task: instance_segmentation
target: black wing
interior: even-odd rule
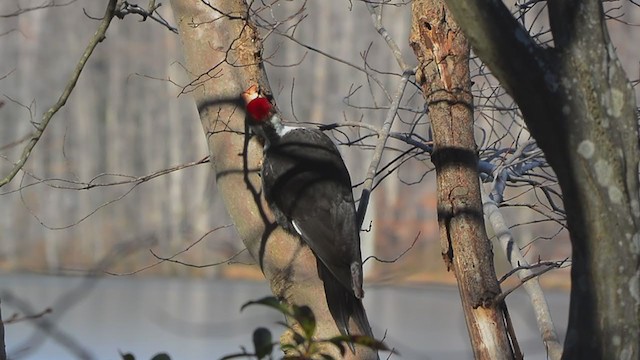
[[[278,222],[289,230],[298,233],[321,261],[341,284],[352,291],[356,297],[362,298],[362,266],[359,233],[349,174],[337,149],[331,140],[319,130],[311,129],[295,129],[287,133],[276,143],[270,145],[265,154],[262,173],[266,198],[278,218]]]

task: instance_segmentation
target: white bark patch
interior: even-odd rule
[[[639,233],[635,233],[637,234],[634,234],[630,242],[630,252],[637,255],[640,255],[640,235]]]
[[[636,305],[640,305],[640,270],[638,270],[631,278],[629,281],[629,290],[630,294],[636,302]]]
[[[613,116],[616,117],[620,117],[621,115],[624,104],[624,93],[621,91],[617,89],[612,89],[611,92],[611,111]]]
[[[595,151],[595,146],[593,142],[589,140],[583,140],[579,145],[577,150],[580,155],[584,158],[586,159],[590,159],[593,155]]]
[[[605,160],[600,159],[595,162],[594,169],[596,173],[596,177],[599,184],[603,186],[607,186],[610,184],[613,172],[611,164]]]
[[[614,346],[620,346],[621,344],[621,340],[620,336],[616,335],[615,334],[612,338],[612,342]]]
[[[622,191],[617,187],[615,186],[609,186],[608,190],[608,194],[611,201],[615,204],[620,204],[622,203],[623,195]]]
[[[634,200],[631,200],[630,204],[632,212],[632,215],[637,218],[638,217],[640,217],[640,202],[636,199],[632,199]]]

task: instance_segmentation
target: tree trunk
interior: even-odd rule
[[[554,48],[540,47],[512,16],[502,2],[446,0],[455,16],[466,21],[460,24],[467,34],[476,52],[520,106],[528,126],[558,177],[562,191],[572,245],[572,283],[569,321],[563,357],[567,359],[640,359],[640,202],[638,190],[639,151],[637,113],[634,93],[618,60],[608,34],[601,2],[597,0],[574,0],[548,3]]]
[[[556,170],[563,193],[567,220],[572,242],[572,291],[568,330],[565,345],[565,359],[603,358],[638,359],[640,355],[640,201],[638,190],[638,128],[635,95],[618,60],[608,35],[600,2],[591,0],[582,4],[570,1],[570,8],[551,3],[549,7],[553,35],[559,52],[555,65],[559,86],[556,93],[562,101],[562,107],[555,108],[556,117],[563,126],[563,148],[545,153],[550,158],[558,158],[561,163]]]
[[[240,93],[253,84],[258,84],[264,92],[271,93],[260,58],[261,42],[254,26],[246,21],[247,5],[243,0],[209,1],[211,7],[199,0],[172,0],[171,4],[178,25],[188,71],[194,80],[184,90],[194,96],[208,143],[218,187],[226,207],[246,247],[259,264],[265,276],[270,282],[273,293],[282,301],[289,304],[307,305],[312,309],[318,322],[317,338],[327,338],[340,334],[327,307],[322,283],[318,277],[315,258],[309,248],[301,244],[300,240],[275,225],[274,218],[261,194],[258,172],[262,149],[256,141],[245,136],[245,115],[240,98]],[[346,359],[376,359],[376,352],[358,346],[355,355],[348,351]],[[328,346],[326,352],[338,357],[339,353],[335,347]],[[351,328],[354,333],[364,333],[352,323]]]
[[[434,147],[432,159],[435,166],[438,190],[438,217],[443,258],[448,268],[452,268],[456,276],[475,359],[512,359],[513,355],[504,322],[501,303],[496,303],[492,300],[501,292],[494,270],[492,249],[484,227],[473,122],[473,100],[470,92],[469,55],[468,42],[442,2],[426,0],[413,2],[412,32],[410,42],[420,63],[416,78],[421,85],[427,104],[433,133]]]

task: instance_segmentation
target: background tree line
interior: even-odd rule
[[[496,205],[520,205],[541,217],[529,218],[521,223],[549,222],[552,226],[536,230],[536,235],[520,246],[530,258],[536,259],[536,252],[540,253],[533,240],[553,236],[564,229],[565,211],[559,204],[561,197],[553,174],[529,135],[529,128],[544,151],[557,157],[550,157],[550,165],[560,174],[560,187],[573,190],[569,194],[569,223],[573,222],[572,239],[574,247],[574,258],[579,266],[574,267],[574,289],[576,296],[582,291],[585,301],[572,303],[572,309],[595,311],[602,316],[601,321],[609,321],[614,314],[609,314],[601,308],[611,300],[606,297],[607,290],[593,286],[579,289],[575,282],[581,275],[595,280],[610,270],[599,272],[588,271],[589,267],[613,268],[607,259],[615,259],[615,250],[603,245],[603,256],[593,250],[594,241],[609,233],[605,229],[613,223],[618,224],[617,230],[629,235],[626,240],[633,246],[633,227],[636,221],[623,225],[626,216],[637,217],[637,179],[636,162],[633,149],[637,147],[637,124],[622,123],[625,130],[613,134],[627,134],[609,142],[602,149],[606,152],[614,151],[616,144],[626,152],[621,161],[615,156],[611,159],[615,164],[608,163],[603,174],[603,163],[591,168],[588,161],[585,169],[573,166],[580,161],[572,156],[576,153],[589,161],[593,154],[594,141],[575,138],[575,133],[590,137],[593,131],[602,133],[598,127],[603,118],[627,119],[638,110],[629,101],[629,91],[621,91],[609,96],[612,86],[624,86],[624,75],[612,75],[619,67],[612,47],[606,48],[608,37],[605,25],[595,29],[601,36],[583,37],[558,21],[564,15],[569,15],[576,27],[589,25],[583,20],[597,15],[601,25],[606,20],[612,23],[630,24],[623,6],[608,6],[605,13],[600,10],[601,4],[593,1],[576,9],[570,7],[554,6],[549,9],[550,31],[546,30],[548,25],[536,21],[540,15],[547,12],[546,4],[537,2],[517,4],[514,12],[515,18],[501,5],[482,4],[477,7],[462,6],[451,0],[450,5],[455,13],[472,15],[467,21],[460,24],[465,31],[475,30],[483,36],[472,36],[471,40],[481,56],[488,56],[487,62],[505,84],[508,91],[520,102],[527,126],[523,122],[513,103],[488,75],[483,64],[476,61],[474,81],[477,96],[476,106],[479,110],[476,135],[480,150],[480,164],[481,178],[494,185],[488,189],[490,201],[485,201],[485,206],[493,201]],[[195,238],[215,226],[205,218],[197,226],[190,221],[177,221],[180,216],[191,211],[195,214],[202,213],[202,195],[193,194],[192,190],[199,187],[205,194],[211,183],[206,176],[200,178],[197,187],[185,186],[181,178],[187,172],[195,169],[177,171],[168,176],[144,176],[158,171],[159,175],[169,166],[188,161],[193,163],[177,167],[194,167],[205,160],[205,156],[184,156],[179,148],[193,141],[190,136],[198,131],[192,128],[185,135],[182,123],[173,121],[162,124],[155,121],[160,114],[167,113],[174,119],[181,117],[177,106],[167,104],[145,105],[135,101],[141,97],[156,98],[155,93],[144,89],[128,93],[129,89],[122,91],[123,76],[118,66],[109,67],[105,62],[96,67],[108,67],[100,79],[94,81],[93,86],[108,89],[105,95],[97,96],[93,105],[85,108],[79,104],[76,113],[82,121],[62,129],[55,121],[50,130],[58,126],[58,138],[52,138],[56,132],[52,130],[46,132],[39,145],[55,151],[42,151],[41,158],[30,158],[29,166],[37,164],[32,171],[27,168],[12,184],[6,187],[3,196],[10,198],[40,224],[53,233],[62,234],[57,228],[71,228],[79,232],[85,216],[90,219],[94,209],[102,212],[115,206],[110,201],[121,197],[131,199],[136,192],[140,197],[138,202],[153,200],[151,208],[157,211],[140,212],[139,208],[128,211],[113,210],[109,217],[109,224],[98,224],[76,238],[84,240],[80,248],[71,246],[68,235],[61,240],[55,238],[61,235],[47,235],[47,240],[36,245],[37,251],[43,254],[49,268],[56,271],[65,268],[65,256],[73,257],[75,251],[93,256],[94,261],[103,257],[113,238],[109,233],[121,231],[142,248],[159,245],[160,250],[170,253],[175,253],[185,248],[184,238]],[[321,19],[328,18],[335,19],[335,14],[331,11],[339,6],[320,6],[316,9],[307,8],[305,3],[287,8],[277,1],[272,4],[257,5],[248,13],[263,32],[267,43],[260,57],[273,67],[272,74],[278,74],[277,68],[291,77],[281,80],[284,85],[276,87],[277,81],[270,82],[274,95],[279,96],[278,105],[291,104],[290,117],[301,122],[318,123],[320,119],[341,119],[326,121],[336,130],[333,134],[338,142],[348,145],[357,151],[349,151],[348,160],[354,163],[353,168],[366,167],[368,161],[351,154],[362,153],[364,157],[380,148],[374,137],[400,140],[384,148],[384,158],[373,177],[369,166],[363,181],[354,191],[365,194],[376,185],[384,184],[384,191],[379,188],[369,209],[393,208],[396,222],[391,222],[387,231],[394,233],[399,226],[403,211],[413,204],[402,203],[402,196],[397,196],[404,185],[414,190],[418,182],[431,172],[432,168],[426,161],[432,153],[434,144],[431,137],[431,131],[419,98],[418,82],[409,81],[409,90],[400,92],[398,98],[392,98],[391,91],[399,76],[406,82],[411,73],[406,70],[415,67],[402,62],[409,48],[395,50],[385,33],[387,29],[375,21],[382,19],[381,13],[384,8],[385,16],[397,9],[406,8],[404,3],[383,2],[379,4],[363,3],[378,31],[394,53],[393,57],[378,56],[369,51],[382,42],[373,31],[364,51],[354,60],[334,55],[322,48],[324,43],[328,46],[335,45],[334,39],[341,36],[330,36],[332,27],[317,25],[313,29],[329,29],[325,31],[310,31],[310,39],[301,40],[308,9],[317,11]],[[596,120],[595,124],[575,122],[583,117],[574,115],[585,110],[580,102],[570,102],[574,93],[587,98],[587,102],[591,101],[592,92],[581,93],[583,86],[574,91],[567,81],[584,81],[585,70],[580,68],[574,75],[575,65],[563,60],[575,58],[586,45],[593,43],[601,51],[600,44],[606,44],[604,52],[615,64],[609,67],[608,62],[603,69],[613,73],[607,82],[591,84],[604,93],[600,104],[602,112],[592,113],[590,109],[584,113],[587,119]],[[226,55],[222,61],[205,71],[196,73],[187,65],[190,80],[184,73],[172,75],[171,70],[158,71],[162,76],[145,74],[134,76],[142,84],[155,83],[164,89],[164,94],[193,93],[198,94],[209,86],[206,82],[224,76],[224,70],[234,73],[239,70],[229,70],[226,66],[238,61],[243,66],[243,49],[227,48]],[[11,106],[19,109],[30,118],[13,127],[11,131],[24,127],[26,137],[16,130],[2,148],[7,152],[7,169],[13,168],[12,159],[17,157],[25,139],[29,139],[29,126],[38,126],[39,112],[34,101],[29,102],[6,95],[3,111]],[[330,103],[318,101],[331,89],[340,88],[340,84],[333,87],[325,65],[330,61],[339,63],[352,72],[359,73],[361,77],[347,86],[346,95],[342,97],[344,108],[332,115],[329,110],[334,108]],[[25,46],[16,57],[29,71],[20,75],[18,84],[40,83],[40,77],[34,75],[39,67],[38,46]],[[575,175],[582,171],[603,186],[608,186],[609,200],[595,201],[590,208],[584,204],[592,199],[579,194],[592,185],[577,181]],[[229,131],[219,129],[216,122],[210,122],[210,104],[203,103],[199,96],[195,96],[213,157],[218,157],[222,154],[215,151],[217,145],[210,142],[217,134]],[[200,6],[208,7],[221,17],[209,21],[228,20],[235,21],[244,19],[242,4],[222,1],[219,9],[208,2],[200,2]],[[632,247],[623,261],[621,275],[610,277],[606,275],[601,279],[614,279],[619,282],[631,281],[623,292],[633,294],[634,284],[633,266],[637,266],[637,253]],[[592,346],[600,355],[612,351],[625,354],[637,354],[637,347],[627,347],[629,338],[618,334],[625,339],[604,339]],[[506,49],[514,45],[512,36],[498,34],[497,29],[515,28],[516,40],[520,39],[524,48],[513,47],[514,56],[521,56],[531,62],[525,71],[518,65],[505,60]],[[38,24],[36,14],[40,11],[23,11],[19,8],[10,10],[4,18],[17,19],[18,28],[24,32],[31,31],[37,38],[45,33],[31,21],[25,22],[20,29],[20,19],[32,15]],[[74,199],[79,190],[100,187],[109,183],[106,199],[90,200]],[[584,323],[577,311],[572,311],[570,323],[577,329],[582,320],[583,334],[597,333],[597,323]],[[137,189],[129,194],[129,189],[146,187],[148,179],[150,183],[162,181],[158,187],[170,198],[164,201],[154,193],[146,194]],[[16,240],[5,242],[4,253],[12,255],[33,251]],[[104,104],[127,104],[136,109],[126,122],[118,120],[126,117],[119,114]],[[562,101],[555,98],[550,102],[544,102],[544,93],[539,92],[545,86],[552,88],[552,93],[559,86],[564,91]],[[29,230],[32,226],[24,226],[17,232],[9,232],[12,239],[37,237],[38,230]],[[81,153],[93,152],[96,157],[75,162],[67,147],[73,148],[77,143]],[[40,196],[29,194],[31,188],[53,188],[57,195],[45,200]],[[576,346],[581,342],[567,341],[568,356],[591,351],[588,346]],[[178,10],[178,22],[183,26],[181,35],[184,44],[188,44],[184,30],[207,24],[207,22],[187,24]],[[526,191],[504,194],[504,188],[507,181],[526,186]],[[269,51],[269,46],[280,50],[281,43],[295,43],[299,52]],[[608,224],[592,217],[592,210],[603,212],[615,218]],[[626,328],[630,330],[638,326],[633,321],[633,313],[639,309],[627,306],[622,312],[631,316]],[[251,252],[251,239],[230,210],[242,237]],[[369,253],[382,254],[385,244],[381,244],[369,242]],[[172,6],[188,13],[192,11],[188,2],[173,1]],[[73,7],[75,2],[67,4],[47,4],[48,11]],[[227,84],[221,92],[228,97],[239,84]],[[516,84],[518,77],[532,76],[526,88]],[[558,116],[559,130],[539,119],[557,119],[553,116]],[[95,237],[98,232],[108,240],[87,243],[87,237]],[[125,2],[118,2],[119,10],[139,8]],[[503,21],[490,25],[478,19],[492,17]],[[96,128],[87,127],[86,118],[98,118]],[[372,215],[372,224],[389,216],[385,213],[381,216],[376,214]],[[167,161],[156,168],[148,165],[159,158]],[[14,224],[12,213],[2,218],[7,220],[7,228]],[[7,70],[2,82],[13,78],[14,70]],[[359,30],[364,27],[353,27],[357,40],[364,38]],[[308,79],[309,87],[300,89],[300,78]],[[416,219],[425,218],[424,203],[415,204],[424,210],[421,215],[417,212]],[[147,44],[143,41],[135,50],[148,55],[144,50]],[[108,193],[119,186],[130,187],[119,193]],[[263,75],[242,74],[241,77],[258,79]],[[337,42],[345,48],[357,41]],[[61,214],[75,214],[68,223]],[[127,89],[132,78],[130,72],[124,82]],[[61,211],[60,204],[69,203],[68,211]],[[271,271],[278,271],[277,266],[272,269],[263,269],[269,278]],[[579,224],[593,226],[592,230],[584,231]],[[16,257],[6,255],[8,267]],[[136,234],[127,231],[129,222],[136,230]],[[171,49],[170,40],[164,40],[163,47]],[[2,37],[14,36],[16,32],[9,30]],[[431,31],[431,23],[422,23],[422,27]],[[237,246],[231,245],[230,255],[239,250]],[[218,118],[228,110],[220,106]],[[399,74],[394,62],[394,57],[403,72]],[[614,296],[615,300],[608,304],[620,304],[620,298]],[[353,4],[341,4],[351,12]],[[170,142],[175,150],[167,150],[166,142]],[[60,223],[51,225],[44,218],[43,213],[51,221]],[[306,61],[307,54],[312,54],[315,60]],[[561,147],[566,145],[575,145],[563,152]],[[125,179],[122,185],[113,184],[119,179]],[[215,164],[218,171],[227,165]],[[620,184],[624,184],[625,193],[620,193]],[[612,211],[618,205],[625,211]],[[446,74],[446,70],[438,68],[440,75]],[[112,144],[106,145],[113,138],[119,139]],[[113,54],[112,48],[108,53],[109,61]],[[491,95],[483,97],[483,91],[488,91]],[[310,68],[305,70],[305,63],[311,63]],[[393,236],[376,237],[388,240]],[[123,262],[119,263],[125,268],[131,268]],[[185,65],[173,65],[183,70]],[[414,193],[409,198],[420,199]],[[519,263],[511,261],[513,266],[517,268]],[[307,100],[297,101],[298,95]],[[396,116],[400,119],[391,127]],[[376,228],[374,234],[381,234],[380,230]],[[165,35],[167,39],[171,36],[168,30]],[[540,235],[540,231],[546,232],[550,235]],[[91,137],[96,134],[101,134],[97,139]],[[286,93],[286,88],[290,89],[288,99]],[[609,135],[604,131],[605,142]],[[156,8],[151,13],[160,14]],[[593,190],[597,193],[600,189],[596,186]],[[122,168],[114,171],[111,166]],[[527,33],[527,41],[521,41]],[[230,203],[227,199],[226,204],[229,210]],[[163,203],[172,205],[163,208]],[[214,36],[210,42],[218,41]],[[38,170],[43,171],[42,175],[37,174]],[[147,262],[154,258],[147,256]],[[187,54],[186,65],[190,61]],[[622,349],[617,344],[624,343]],[[230,101],[223,98],[222,103]],[[130,142],[122,141],[128,137]],[[558,52],[549,51],[550,47]],[[139,157],[145,153],[148,157]],[[232,153],[226,152],[227,158]]]

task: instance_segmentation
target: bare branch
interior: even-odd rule
[[[198,266],[185,263],[174,259],[177,256],[188,251],[203,240],[210,234],[216,231],[233,226],[232,224],[222,225],[208,231],[197,240],[182,250],[169,257],[159,257],[151,248],[149,251],[158,261],[128,273],[117,273],[106,271],[103,273],[114,276],[125,276],[134,275],[154,267],[165,262],[171,262],[199,268],[214,266],[224,264],[229,264],[234,259],[244,252],[246,248],[241,250],[227,259],[218,263],[204,265]]]
[[[161,3],[155,4],[155,0],[150,0],[147,10],[136,4],[132,4],[127,1],[123,1],[116,10],[115,16],[122,20],[126,15],[131,14],[137,14],[142,17],[142,21],[146,21],[147,17],[151,19],[170,30],[172,33],[178,34],[177,28],[169,24],[156,10],[162,5]]]
[[[136,177],[130,175],[111,173],[102,173],[92,178],[88,181],[80,181],[57,178],[42,178],[24,169],[24,173],[31,178],[37,181],[21,187],[20,188],[2,193],[0,195],[4,195],[20,191],[39,184],[43,184],[52,188],[68,190],[88,190],[99,187],[108,187],[131,184],[138,185],[143,183],[173,172],[208,163],[211,162],[208,155],[199,160],[181,164],[155,171],[145,175]],[[97,182],[106,177],[117,177],[126,178],[126,180],[107,182]],[[4,158],[2,155],[0,158]],[[61,183],[60,185],[55,183]]]
[[[533,264],[529,265],[522,265],[515,267],[503,275],[499,280],[500,283],[504,282],[511,276],[519,271],[526,270],[532,270],[538,268],[544,268],[545,270],[550,267],[553,268],[560,268],[564,265],[570,265],[570,261],[568,257],[563,260],[559,261],[539,261]]]
[[[404,93],[405,88],[410,76],[414,75],[412,71],[405,70],[394,95],[392,103],[379,134],[379,138],[366,175],[363,188],[358,206],[357,213],[358,225],[361,227],[364,220],[368,203],[373,185],[374,178],[384,150],[394,120],[397,115],[399,105]]]
[[[2,323],[7,324],[13,324],[25,321],[31,320],[38,319],[52,312],[52,308],[47,308],[41,311],[42,312],[26,315],[19,315],[18,313],[14,313],[13,315],[6,319],[2,319]]]
[[[539,330],[548,352],[550,359],[555,360],[559,360],[562,354],[563,347],[557,335],[554,324],[551,318],[549,308],[537,278],[541,274],[555,267],[550,267],[538,273],[533,273],[530,266],[520,251],[519,247],[515,243],[512,235],[508,227],[504,218],[498,208],[496,202],[489,198],[484,191],[481,191],[484,212],[487,219],[487,224],[491,226],[499,241],[507,259],[516,271],[530,298],[535,312]],[[502,299],[510,292],[504,292],[498,296]],[[535,281],[527,281],[533,279]]]
[[[511,288],[508,289],[497,296],[494,300],[497,302],[503,302],[506,297],[521,286],[525,286],[530,280],[539,278],[542,275],[549,271],[567,266],[566,263],[568,260],[568,258],[562,261],[550,262],[547,263],[551,265],[543,264],[548,266],[538,272],[530,274],[521,278],[519,283]],[[535,266],[530,265],[528,268],[534,268]],[[524,268],[520,270],[526,270]]]
[[[360,66],[347,61],[330,54],[322,50],[309,45],[300,41],[293,36],[285,33],[277,32],[275,33],[286,38],[307,49],[317,53],[337,62],[341,63],[348,66],[360,71],[367,75],[367,78],[373,80],[379,86],[382,91],[386,93],[386,90],[381,81],[370,71],[365,67]]]
[[[411,250],[414,247],[418,240],[421,234],[419,231],[418,233],[408,248],[407,248],[396,257],[390,260],[388,260],[382,259],[374,255],[371,255],[367,257],[367,258],[363,260],[363,264],[367,262],[369,259],[373,259],[379,262],[384,263],[395,263]]]
[[[382,9],[381,5],[375,5],[370,2],[365,2],[367,8],[370,13],[373,23],[377,31],[384,39],[391,50],[401,70],[404,71],[409,69],[408,65],[405,62],[400,49],[395,41],[388,32],[382,23]]]
[[[0,193],[0,195],[4,195],[15,192],[19,192],[21,200],[27,210],[41,225],[50,230],[63,230],[74,226],[82,222],[101,209],[121,200],[134,190],[138,186],[148,181],[167,174],[187,168],[209,162],[208,156],[200,160],[163,169],[147,175],[139,177],[119,174],[101,174],[95,177],[88,182],[83,182],[64,179],[41,179],[26,171],[24,171],[25,176],[28,176],[37,180],[37,182],[26,185],[20,184],[18,189],[3,193]],[[72,223],[66,225],[53,227],[46,224],[27,203],[23,194],[23,189],[42,183],[53,188],[71,190],[87,190],[96,187],[104,187],[131,184],[132,186],[116,198],[107,201],[98,206],[91,211]],[[97,183],[97,180],[106,176],[116,176],[129,178],[125,180],[106,183]],[[62,182],[69,185],[61,185],[51,184],[54,182]]]
[[[106,32],[115,14],[117,0],[110,0],[107,6],[104,17],[96,32],[88,44],[59,99],[48,111],[44,113],[41,122],[36,125],[36,129],[33,135],[25,147],[20,158],[8,175],[0,180],[0,188],[10,182],[23,167],[30,156],[33,149],[40,139],[51,119],[65,104],[71,94],[86,63],[96,47],[105,37]]]

